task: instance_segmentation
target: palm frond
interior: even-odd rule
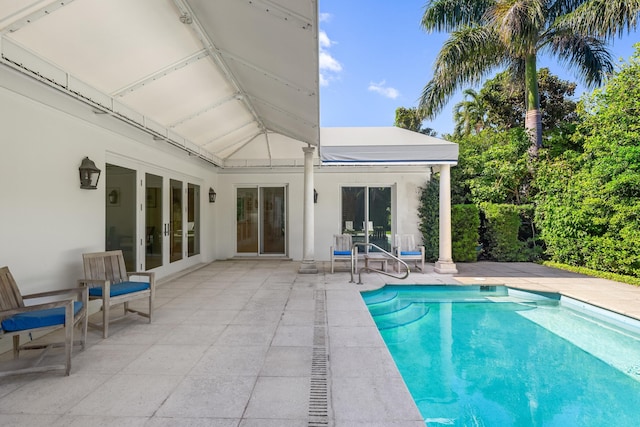
[[[427,4],[421,22],[422,27],[427,31],[448,32],[454,31],[463,26],[469,26],[479,23],[488,7],[494,4],[496,0],[430,0]]]
[[[625,32],[629,32],[637,27],[640,14],[640,0],[591,0],[584,3],[574,11],[561,19],[563,24],[568,26],[582,33],[592,32],[591,34],[609,39],[618,36],[622,36]]]
[[[574,32],[573,28],[563,25],[557,25],[548,31],[541,40],[542,47],[549,50],[561,60],[561,62],[578,71],[578,76],[590,87],[600,86],[608,74],[613,73],[613,61],[610,53],[604,40],[595,37]]]
[[[495,31],[499,33],[505,44],[509,44],[514,55],[522,56],[535,52],[535,45],[540,33],[545,29],[547,25],[546,6],[549,1],[543,0],[504,0],[498,2],[492,7],[488,11],[486,15],[487,20],[487,24],[495,28]]]
[[[463,85],[474,85],[481,82],[483,77],[496,67],[505,63],[508,58],[505,45],[500,41],[497,34],[487,27],[465,27],[457,31],[454,31],[443,46],[436,59],[433,78],[424,88],[419,102],[420,108],[428,118],[433,118],[444,106],[454,91]]]

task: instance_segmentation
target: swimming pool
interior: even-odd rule
[[[616,319],[602,310],[592,310],[582,303],[552,294],[525,293],[498,286],[386,286],[380,290],[361,293],[427,425],[436,426],[640,426],[640,345],[639,322],[620,316]]]

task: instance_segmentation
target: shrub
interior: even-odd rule
[[[437,260],[439,256],[439,179],[432,175],[430,180],[421,189],[421,194],[420,203],[418,209],[418,213],[420,220],[419,228],[422,235],[425,249],[425,260],[429,262],[433,262]]]
[[[479,240],[479,229],[480,225],[479,210],[476,205],[466,204],[461,205],[453,205],[451,222],[452,228],[452,257],[455,262],[476,262],[478,253],[477,248]]]
[[[485,239],[487,246],[485,249],[491,258],[497,261],[523,261],[527,259],[522,253],[523,243],[519,241],[518,236],[521,223],[520,215],[521,207],[515,205],[505,204],[482,203],[481,207],[486,222],[485,225],[486,230]]]

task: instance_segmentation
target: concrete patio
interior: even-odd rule
[[[349,272],[329,273],[328,263],[319,265],[321,272],[316,275],[298,275],[299,262],[236,260],[215,262],[177,278],[161,283],[157,292],[155,317],[152,324],[134,316],[112,325],[110,337],[103,340],[99,332],[90,329],[87,350],[74,353],[71,376],[65,377],[57,372],[0,378],[0,424],[4,426],[204,426],[229,427],[374,426],[414,427],[425,426],[358,292],[401,281],[373,273],[363,273],[364,285],[349,283]],[[526,263],[478,263],[458,265],[459,275],[437,275],[429,265],[425,273],[413,274],[403,282],[426,284],[505,284],[517,288],[553,291],[640,319],[640,288]]]

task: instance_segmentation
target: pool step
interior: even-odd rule
[[[430,305],[423,303],[411,303],[398,310],[382,314],[374,315],[374,320],[380,331],[384,330],[402,327],[418,321],[423,318],[429,313]]]
[[[378,304],[383,304],[392,301],[397,298],[399,292],[395,291],[391,291],[383,288],[380,290],[362,293],[362,297],[365,302],[368,306],[372,306]]]

